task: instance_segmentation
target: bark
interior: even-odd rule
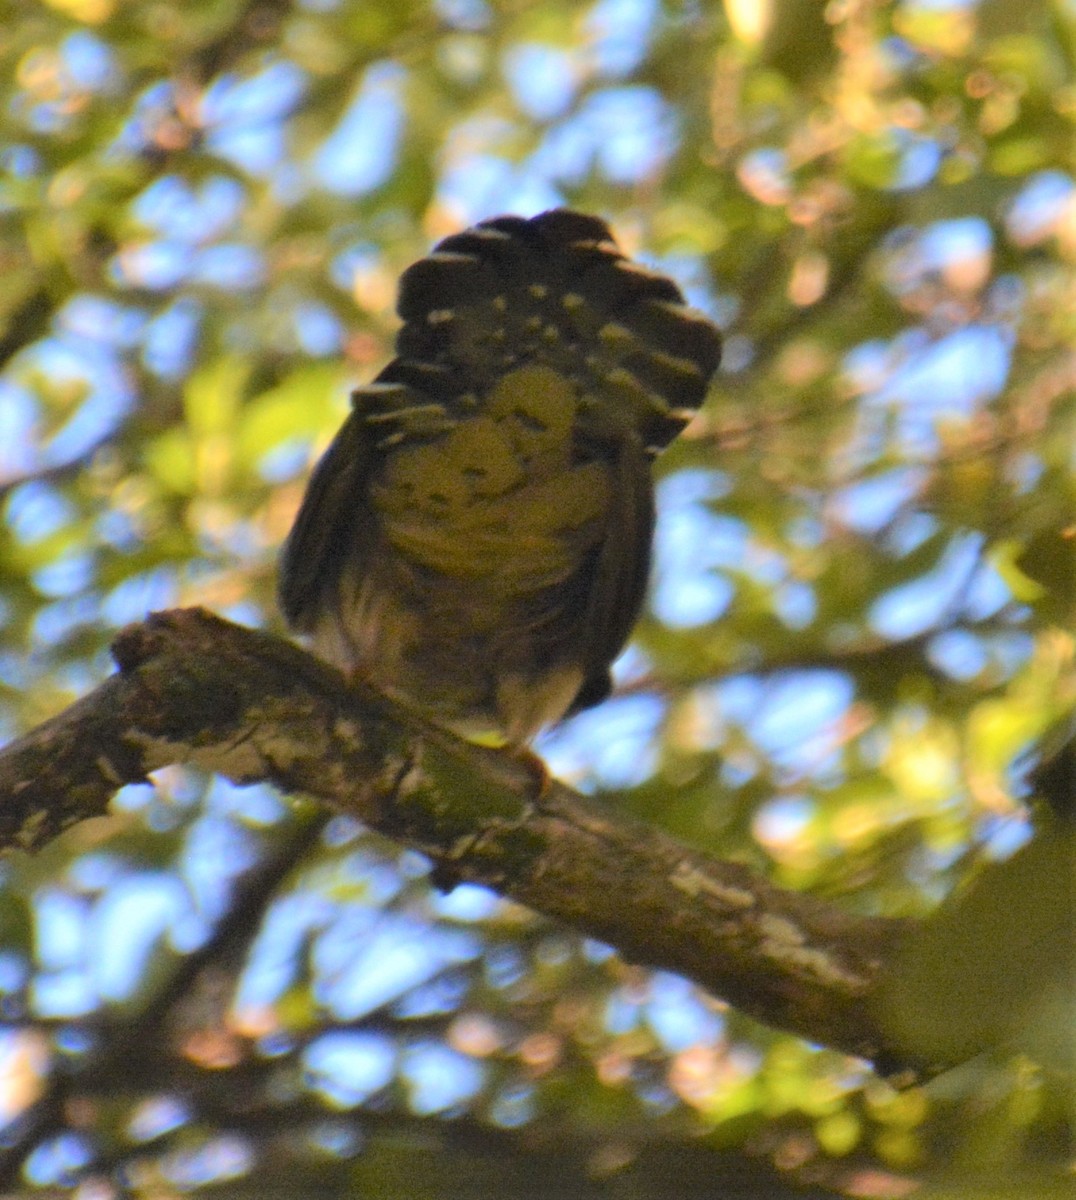
[[[886,1072],[908,1066],[875,1019],[873,997],[909,926],[903,921],[858,917],[822,900],[777,888],[740,864],[714,860],[547,777],[538,760],[467,743],[362,683],[352,683],[292,643],[226,622],[198,608],[163,612],[121,632],[113,648],[119,671],[84,698],[0,753],[0,846],[36,849],[76,822],[104,814],[115,790],[169,764],[187,762],[241,783],[269,781],[285,792],[302,792],[431,857],[440,887],[466,881],[482,884],[613,946],[630,961],[678,972],[761,1021],[871,1060]]]

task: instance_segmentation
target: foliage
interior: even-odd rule
[[[109,671],[107,643],[149,609],[196,602],[248,623],[278,625],[272,600],[275,556],[314,458],[345,412],[348,386],[369,378],[390,354],[395,279],[436,238],[502,210],[533,212],[562,202],[609,217],[625,249],[670,271],[727,332],[726,363],[705,411],[661,462],[653,601],[622,664],[617,696],[554,734],[541,747],[555,771],[714,854],[863,912],[925,916],[953,893],[970,894],[908,968],[944,1010],[926,1035],[956,1042],[981,997],[951,985],[968,938],[990,945],[1017,896],[1063,969],[1040,981],[1003,971],[983,1023],[999,1046],[927,1087],[898,1091],[852,1060],[758,1027],[675,978],[653,975],[473,887],[440,894],[419,859],[343,821],[260,791],[171,771],[123,794],[113,817],[76,828],[35,859],[11,859],[0,878],[1,1118],[8,1121],[5,1188],[99,1183],[97,1197],[214,1187],[227,1194],[537,1195],[557,1171],[598,1195],[727,1188],[732,1159],[748,1196],[808,1181],[825,1195],[1061,1195],[1075,1109],[1070,1048],[1072,919],[1056,877],[1039,906],[1033,892],[1044,865],[1071,866],[1071,853],[1029,842],[1028,858],[1007,859],[1030,835],[1025,772],[1075,703],[1076,15],[1070,0],[55,0],[26,8],[0,34],[0,734],[8,738],[60,709]]]

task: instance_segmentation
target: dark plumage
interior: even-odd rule
[[[319,654],[414,702],[435,718],[465,733],[498,732],[514,745],[528,742],[544,725],[605,698],[610,666],[629,636],[644,599],[654,525],[650,458],[676,436],[702,401],[720,355],[720,338],[711,321],[687,307],[675,283],[624,258],[602,220],[558,209],[531,219],[500,217],[448,238],[405,272],[399,285],[397,355],[372,383],[354,392],[352,412],[315,470],[282,558],[279,602],[290,625],[312,635]]]

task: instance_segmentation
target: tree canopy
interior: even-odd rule
[[[7,856],[0,873],[0,1189],[9,1194],[446,1197],[1062,1197],[1071,1189],[1076,1108],[1076,784],[1076,13],[1071,0],[724,0],[296,0],[45,0],[9,16],[0,40],[0,732],[24,774],[0,801]],[[456,743],[343,684],[277,639],[276,559],[314,461],[347,413],[348,394],[392,357],[396,280],[436,240],[485,217],[563,205],[608,219],[626,253],[668,274],[724,331],[725,360],[701,414],[657,461],[658,529],[648,603],[606,702],[551,731],[536,748],[564,788],[489,750]],[[197,606],[260,632],[245,634],[191,612],[141,624],[151,611]],[[421,763],[413,798],[385,763]]]

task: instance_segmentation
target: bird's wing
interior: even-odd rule
[[[648,581],[654,518],[653,487],[646,450],[636,438],[624,438],[611,465],[613,475],[605,533],[579,582],[586,588],[586,614],[580,642],[583,653],[584,680],[570,710],[578,711],[600,702],[609,694],[611,683],[609,668],[626,643],[643,607]]]
[[[289,625],[303,632],[312,630],[326,601],[337,586],[344,566],[353,562],[358,549],[360,553],[364,532],[372,532],[367,497],[367,483],[373,460],[371,440],[357,411],[351,413],[315,468],[294,525],[286,541],[281,560],[278,584],[278,600]]]

